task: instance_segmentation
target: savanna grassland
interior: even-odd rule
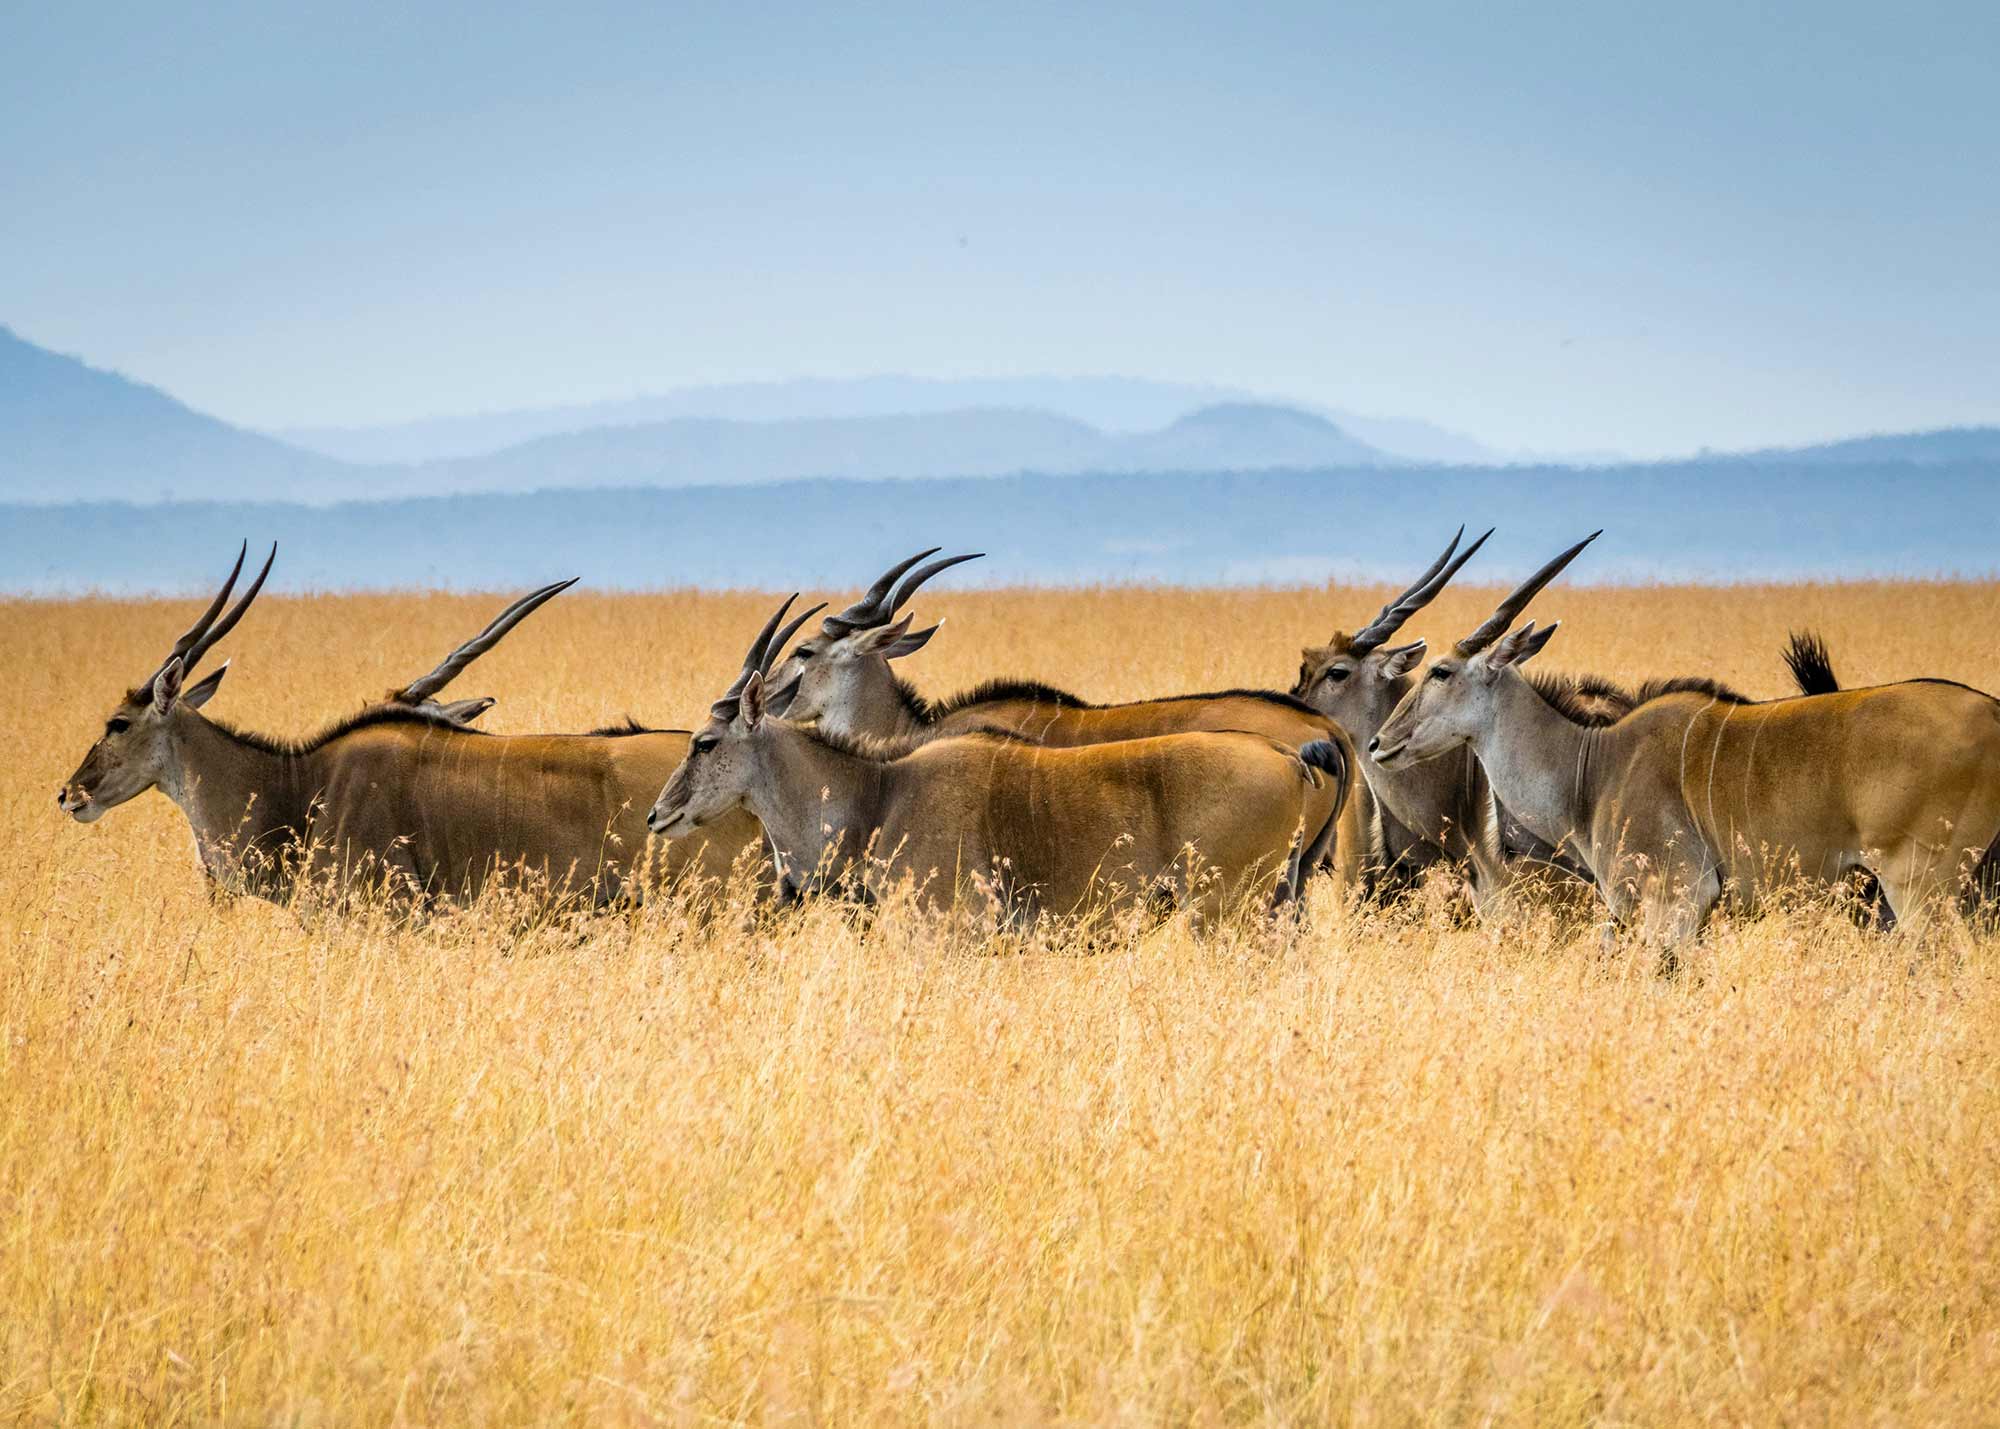
[[[1160,927],[1092,957],[1033,937],[999,950],[903,909],[872,919],[828,905],[753,925],[668,904],[579,926],[464,913],[413,927],[208,899],[181,815],[157,793],[77,827],[53,799],[124,686],[148,674],[199,603],[0,603],[10,687],[0,759],[0,1419],[55,1423],[865,1422],[1975,1422],[2000,1410],[2000,946],[1953,923],[1884,938],[1817,904],[1716,926],[1674,980],[1552,913],[1500,937],[1464,923],[1444,886],[1389,914],[1355,911],[1321,885],[1297,929]],[[1550,591],[1534,613],[1565,621],[1544,663],[1623,677],[1709,671],[1764,696],[1784,689],[1776,650],[1792,625],[1819,627],[1849,684],[1926,673],[2000,690],[2000,587],[1934,585]],[[994,674],[1032,674],[1102,699],[1292,679],[1299,647],[1374,611],[1382,590],[1140,591],[925,594],[947,627],[905,673],[933,694]],[[685,724],[726,684],[770,601],[764,596],[570,596],[535,617],[451,691],[499,696],[493,730],[581,729],[622,716]],[[236,661],[209,714],[298,735],[421,672],[493,611],[495,597],[264,598],[222,650]],[[1460,587],[1411,625],[1435,643],[1470,628],[1496,593]]]

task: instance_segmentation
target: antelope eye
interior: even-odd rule
[[[815,653],[810,647],[802,647],[795,651],[793,658],[802,662],[807,661],[813,658]]]
[[[1346,680],[1352,672],[1348,667],[1334,667],[1327,672],[1326,678],[1334,682],[1338,682]]]
[[[130,728],[130,721],[124,717],[118,716],[108,721],[106,727],[106,733],[113,735],[124,732]]]
[[[714,749],[719,742],[718,737],[711,735],[704,735],[696,738],[692,743],[691,750],[695,753],[705,753]]]
[[[1450,669],[1443,667],[1432,667],[1429,678],[1434,681],[1443,681],[1449,679],[1452,673]]]

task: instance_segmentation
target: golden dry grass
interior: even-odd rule
[[[190,604],[0,604],[14,698],[0,740],[0,1417],[39,1422],[1063,1421],[1928,1422],[1989,1418],[2000,1400],[2000,949],[1957,928],[1880,939],[1817,907],[1718,927],[1673,982],[1547,920],[1506,940],[1454,924],[1441,890],[1387,917],[1347,912],[1322,889],[1296,933],[1241,928],[1199,941],[1174,924],[1105,956],[993,955],[910,915],[865,921],[824,906],[748,933],[660,908],[572,933],[517,935],[464,915],[413,930],[208,903],[179,813],[155,794],[82,828],[59,817],[52,798],[122,687],[151,668]],[[934,692],[995,673],[1032,673],[1104,698],[1290,679],[1298,646],[1373,611],[1382,591],[1012,593],[926,597],[951,623],[909,673]],[[1546,662],[1626,677],[1710,670],[1762,694],[1781,690],[1774,651],[1791,623],[1819,625],[1849,683],[1924,673],[2000,689],[1994,586],[1554,591],[1537,608],[1567,621]],[[501,695],[494,729],[579,728],[625,713],[686,721],[722,685],[768,604],[761,596],[565,597],[453,691]],[[299,733],[427,667],[497,602],[420,596],[264,601],[229,646],[239,659],[212,711],[258,728]],[[1492,592],[1453,590],[1415,629],[1446,638],[1484,612]]]

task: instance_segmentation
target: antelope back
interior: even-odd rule
[[[1295,747],[1338,731],[1332,721],[1291,697],[1263,691],[1225,691],[1115,705],[1090,705],[1032,690],[959,706],[938,724],[940,732],[951,733],[982,726],[1004,728],[1042,745],[1067,747],[1186,733],[1233,731],[1259,734]]]

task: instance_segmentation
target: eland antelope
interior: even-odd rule
[[[1695,937],[1721,897],[1746,908],[1781,878],[1841,881],[1859,868],[1873,876],[1892,915],[1902,922],[1941,893],[1991,890],[1986,856],[2000,837],[2000,700],[1957,684],[1924,680],[1757,703],[1736,702],[1711,693],[1678,690],[1644,702],[1610,726],[1581,725],[1526,678],[1518,667],[1543,647],[1558,627],[1510,626],[1534,597],[1596,536],[1558,555],[1501,603],[1487,620],[1431,665],[1368,744],[1372,760],[1390,771],[1471,748],[1505,806],[1540,838],[1575,850],[1616,919],[1651,943],[1674,945]]]
[[[853,736],[779,717],[767,705],[766,674],[776,650],[760,638],[730,689],[718,700],[652,809],[648,826],[667,837],[688,837],[747,811],[763,825],[787,890],[798,891],[819,882],[872,899],[908,877],[928,903],[974,896],[1013,916],[1079,913],[1167,893],[1212,919],[1230,907],[1288,902],[1299,885],[1302,829],[1309,831],[1318,790],[1345,777],[1342,750],[1323,739],[1298,749],[1258,733],[1209,731],[1050,748],[1003,729],[884,739]]]
[[[1494,797],[1483,768],[1469,747],[1449,756],[1393,769],[1365,759],[1361,767],[1382,813],[1376,832],[1376,858],[1388,872],[1385,883],[1396,887],[1440,857],[1466,868],[1476,907],[1490,917],[1502,896],[1526,875],[1568,877],[1589,881],[1588,871],[1563,851],[1536,837]],[[1493,532],[1486,532],[1461,553],[1462,526],[1445,550],[1413,584],[1383,607],[1368,625],[1351,634],[1337,630],[1326,645],[1305,648],[1294,694],[1342,724],[1357,747],[1365,747],[1410,689],[1426,649],[1424,639],[1393,647],[1387,643],[1414,614],[1426,607]],[[1598,675],[1552,674],[1536,671],[1525,676],[1547,700],[1580,725],[1612,725],[1642,703],[1683,690],[1739,704],[1750,701],[1718,681],[1700,676],[1650,680],[1631,690]],[[1801,693],[1812,694],[1835,688],[1824,647],[1813,637],[1795,634],[1783,657]]]
[[[1341,727],[1291,695],[1241,688],[1103,706],[1038,682],[998,679],[943,701],[929,701],[893,672],[890,662],[922,650],[940,626],[913,631],[904,608],[920,585],[941,571],[979,557],[969,554],[917,563],[937,554],[933,547],[890,567],[852,606],[824,618],[818,632],[802,642],[765,677],[766,709],[795,723],[810,723],[831,736],[917,741],[975,731],[1005,731],[1050,749],[1200,732],[1256,734],[1293,750],[1319,740],[1339,745],[1343,769],[1310,792],[1305,869],[1335,864],[1348,887],[1365,883],[1366,802],[1351,797],[1354,754]]]
[[[637,894],[650,873],[726,876],[741,851],[761,845],[761,833],[747,816],[718,821],[701,838],[668,846],[657,859],[649,858],[644,820],[652,796],[687,751],[687,731],[630,729],[585,735],[490,735],[468,728],[430,697],[554,590],[531,594],[422,680],[304,741],[287,741],[233,728],[202,713],[228,666],[190,682],[202,657],[240,621],[270,571],[276,547],[253,583],[223,615],[243,565],[243,554],[213,601],[153,672],[114,707],[101,735],[57,795],[62,810],[84,823],[155,787],[178,804],[190,823],[202,863],[220,887],[282,901],[306,880],[328,880],[342,893],[380,886],[402,903],[469,898],[496,875],[544,880],[552,890],[598,902]]]

